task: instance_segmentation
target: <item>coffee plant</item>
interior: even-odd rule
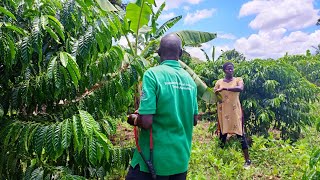
[[[278,60],[265,60],[257,59],[249,61],[238,61],[234,62],[235,68],[235,75],[244,78],[245,88],[240,97],[243,108],[245,120],[246,130],[249,134],[262,134],[267,135],[270,129],[276,129],[281,131],[281,136],[286,139],[290,138],[294,140],[298,139],[302,128],[316,121],[316,117],[311,112],[312,108],[311,103],[319,102],[319,88],[314,84],[307,80],[307,77],[300,73],[296,67],[291,65],[290,59],[296,59],[297,56],[287,57],[287,56]],[[223,63],[227,61],[223,57],[214,62],[208,62],[200,64],[196,67],[196,72],[209,86],[213,87],[216,80],[225,77],[222,68]],[[317,57],[307,57],[311,55],[301,56],[299,63],[307,58],[312,59],[317,59]],[[215,112],[214,105],[206,105],[208,110]],[[211,120],[216,121],[216,116],[213,115]],[[309,79],[317,75],[311,76],[310,74]],[[309,63],[315,63],[315,60]]]

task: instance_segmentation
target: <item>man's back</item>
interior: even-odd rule
[[[159,66],[152,68],[145,72],[143,80],[143,89],[139,111],[140,115],[147,114],[153,114],[153,122],[152,126],[153,130],[153,137],[154,147],[153,164],[158,175],[163,175],[163,176],[181,173],[187,171],[191,148],[192,131],[193,127],[194,117],[198,112],[196,95],[197,95],[196,85],[188,73],[180,67],[179,62],[175,60],[167,60],[162,62]],[[149,130],[141,130],[140,143],[143,153],[149,158]],[[141,171],[148,172],[146,167],[138,153],[136,151],[132,161],[132,167],[139,163]]]

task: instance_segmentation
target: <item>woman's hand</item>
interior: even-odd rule
[[[222,92],[220,91],[224,90],[224,88],[217,88],[219,89],[214,89],[214,92],[217,93]]]

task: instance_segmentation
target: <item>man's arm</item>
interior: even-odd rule
[[[155,104],[157,103],[156,98],[156,90],[157,82],[154,75],[152,71],[146,71],[144,74],[142,84],[142,93],[140,99],[140,105],[138,111],[140,114],[136,124],[140,127],[144,129],[150,129],[152,126],[153,120],[153,116],[156,112],[157,105]]]
[[[127,121],[130,125],[135,126],[142,127],[140,128],[146,129],[150,129],[152,127],[153,119],[153,115],[139,115],[136,111],[134,114],[130,114],[128,117]]]
[[[138,126],[144,129],[150,129],[152,127],[153,119],[153,115],[139,115],[138,121],[137,124]]]

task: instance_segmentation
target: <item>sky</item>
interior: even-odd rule
[[[209,42],[202,44],[202,48],[208,53],[209,57],[211,57],[213,46],[215,47],[215,59],[224,51],[234,49],[243,54],[248,59],[258,58],[263,59],[271,58],[276,59],[282,57],[287,53],[290,55],[297,54],[305,54],[308,49],[312,52],[316,51],[312,46],[318,46],[320,43],[320,26],[316,26],[317,19],[320,19],[320,0],[155,0],[158,7],[165,1],[166,6],[159,19],[158,23],[160,25],[172,18],[177,16],[182,15],[182,19],[167,32],[173,32],[183,30],[193,30],[217,33],[217,38]],[[205,56],[199,48],[187,47],[186,50],[194,57],[205,60]]]

